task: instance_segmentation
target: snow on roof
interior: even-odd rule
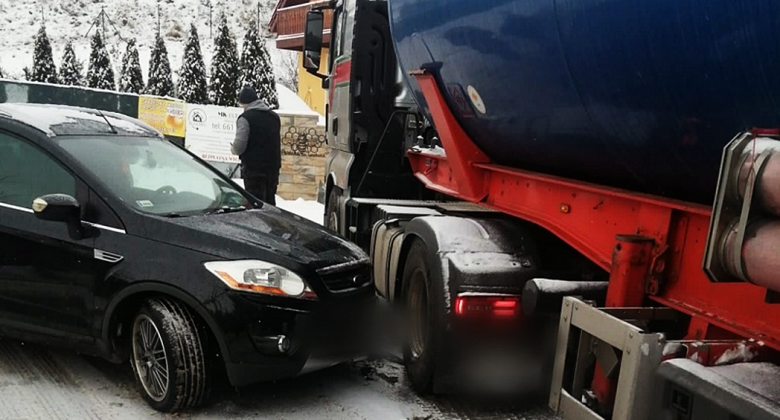
[[[325,125],[325,120],[323,116],[310,108],[303,99],[302,99],[294,92],[288,88],[278,83],[276,84],[279,100],[279,104],[280,108],[276,112],[283,115],[306,115],[317,116],[319,125]]]
[[[302,115],[320,115],[312,110],[298,95],[288,88],[282,85],[277,83],[276,86],[279,98],[279,108],[278,113]]]

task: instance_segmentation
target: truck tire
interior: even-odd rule
[[[137,313],[133,322],[131,342],[131,363],[136,380],[142,395],[149,405],[156,410],[170,413],[200,405],[207,395],[209,376],[204,348],[205,339],[194,318],[188,309],[177,301],[164,298],[154,298],[145,302]]]
[[[436,357],[442,344],[442,333],[445,323],[445,308],[443,288],[438,276],[431,276],[431,266],[428,260],[428,248],[421,239],[413,239],[404,268],[402,280],[402,289],[404,316],[404,336],[403,353],[406,372],[413,389],[420,394],[430,393],[433,387]]]
[[[325,218],[324,222],[326,228],[340,234],[338,225],[339,217],[339,209],[338,202],[340,194],[339,189],[334,186],[328,195],[328,198],[326,204]]]

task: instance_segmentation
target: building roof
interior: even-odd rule
[[[278,16],[277,11],[281,9],[298,5],[302,4],[309,3],[309,0],[279,0],[276,6],[269,22],[269,32],[276,33],[277,31]]]
[[[329,0],[279,0],[271,18],[269,24],[269,31],[276,34],[276,45],[277,49],[299,51],[303,50],[304,30],[307,12],[313,8],[327,6],[333,2]],[[331,31],[331,25],[333,10],[329,8],[324,9],[323,36],[323,47],[328,47],[330,43]]]
[[[79,107],[60,105],[21,103],[1,103],[0,108],[0,118],[9,118],[37,129],[50,137],[74,135],[110,135],[152,137],[164,137],[157,130],[142,121],[117,113]]]

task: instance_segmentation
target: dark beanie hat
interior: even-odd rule
[[[249,104],[257,100],[258,97],[254,89],[251,86],[247,85],[242,88],[239,94],[238,100],[240,104]]]

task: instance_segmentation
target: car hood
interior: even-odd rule
[[[168,238],[157,239],[172,245],[180,246],[227,259],[260,259],[274,263],[285,264],[304,265],[314,270],[342,265],[349,265],[368,262],[368,256],[355,244],[327,231],[323,227],[299,216],[266,204],[263,208],[230,213],[165,219],[166,224],[175,231],[173,235],[164,235]]]

